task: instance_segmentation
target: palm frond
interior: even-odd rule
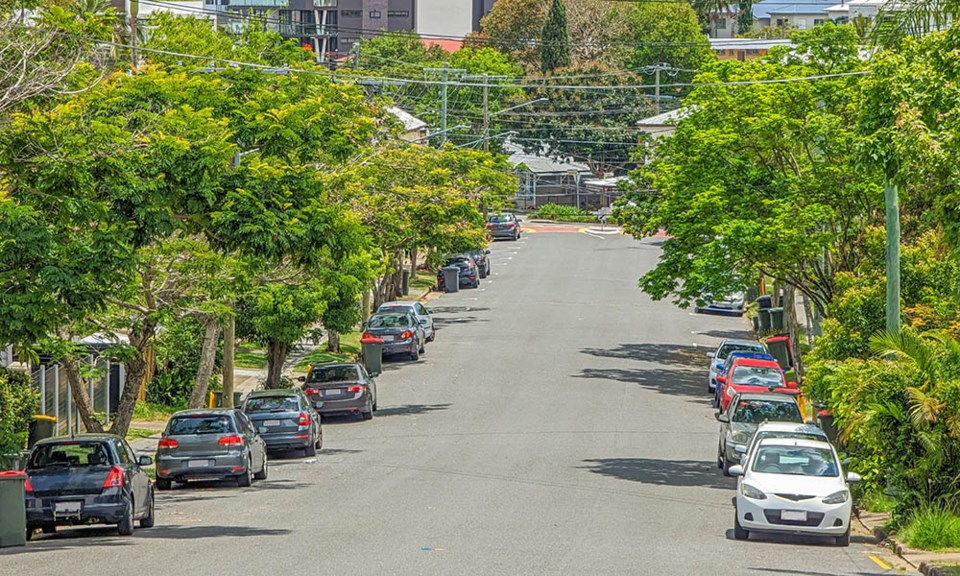
[[[931,395],[916,387],[908,387],[906,390],[910,400],[910,408],[911,422],[915,428],[919,429],[936,422],[938,416],[940,411],[946,404],[938,400],[935,396]]]
[[[904,328],[897,332],[881,331],[870,338],[869,344],[871,351],[881,357],[894,359],[918,370],[923,376],[925,381],[923,387],[928,382],[936,380],[943,347],[936,341],[909,328]]]

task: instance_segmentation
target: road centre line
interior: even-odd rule
[[[868,557],[882,569],[887,570],[891,570],[892,566],[887,564],[876,556],[872,555]]]

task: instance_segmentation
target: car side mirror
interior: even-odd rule
[[[306,377],[304,376],[299,376],[298,378],[297,376],[297,381],[301,382],[305,382],[306,381]]]
[[[860,475],[854,472],[848,472],[846,475],[846,483],[857,483],[861,481]]]
[[[145,455],[139,457],[138,464],[141,466],[150,466],[154,463],[152,457]]]
[[[720,384],[725,384],[726,380],[725,376],[720,376],[719,374],[716,378],[717,382]]]
[[[747,451],[747,447],[744,445],[735,445],[734,447],[734,451],[739,454],[744,455]]]
[[[744,473],[744,468],[740,465],[733,465],[727,470],[731,476],[742,476]]]
[[[715,356],[715,352],[707,352],[706,355],[706,357],[710,358],[714,358]]]
[[[716,413],[715,416],[716,420],[722,423],[728,423],[729,421],[729,417],[727,414],[723,413]]]

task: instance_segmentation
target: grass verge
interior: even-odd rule
[[[418,290],[416,291],[426,290],[432,288],[436,285],[436,274],[430,271],[418,270],[418,271],[415,277],[411,279],[410,284],[411,290]]]
[[[144,401],[137,403],[134,409],[133,419],[147,421],[167,421],[171,415],[179,409],[177,408],[155,403]]]
[[[323,344],[312,352],[304,357],[294,366],[293,371],[300,372],[306,372],[308,366],[332,362],[349,362],[354,361],[360,350],[360,332],[354,332],[341,335],[341,353],[332,353],[325,350],[326,344]]]
[[[948,510],[938,508],[928,507],[916,511],[907,525],[897,535],[898,539],[913,548],[928,550],[939,550],[960,549],[960,517]]]
[[[241,368],[249,368],[256,369],[265,368],[268,364],[268,359],[265,352],[250,350],[238,350],[235,355],[235,366]]]
[[[138,439],[147,438],[154,435],[158,433],[157,430],[141,428],[129,428],[126,435],[126,439],[128,442],[133,441]]]

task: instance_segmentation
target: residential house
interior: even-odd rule
[[[734,60],[745,61],[765,56],[772,47],[780,45],[791,45],[790,39],[763,39],[741,38],[710,38],[711,48],[719,60]]]
[[[601,205],[601,191],[589,191],[582,183],[593,175],[587,165],[575,162],[571,159],[556,159],[529,153],[514,143],[508,141],[504,143],[504,150],[510,153],[509,160],[520,180],[520,187],[514,202],[518,209],[535,209],[549,203],[577,206],[582,208],[597,207]]]
[[[825,10],[835,4],[835,0],[807,0],[789,5],[776,0],[762,1],[751,5],[754,19],[754,30],[758,31],[767,27],[786,27],[802,30],[807,29],[830,20],[830,16]]]
[[[839,24],[854,22],[858,20],[873,21],[882,9],[888,8],[889,0],[853,0],[845,1],[841,0],[840,4],[836,4],[825,9],[831,20]]]

